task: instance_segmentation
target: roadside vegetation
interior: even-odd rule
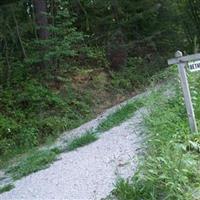
[[[7,173],[11,175],[14,180],[16,180],[28,175],[28,174],[33,173],[46,168],[52,163],[56,160],[56,157],[58,153],[60,153],[61,152],[57,149],[53,149],[51,150],[45,150],[35,151],[29,154],[28,153],[28,157],[26,157],[20,161],[17,165],[14,166],[9,168],[6,172]]]
[[[95,133],[91,133],[89,132],[80,137],[75,139],[70,143],[69,142],[69,146],[68,144],[66,148],[69,152],[70,151],[74,150],[80,147],[82,147],[93,142],[97,140],[98,138]]]
[[[6,185],[2,187],[0,187],[0,194],[6,192],[7,192],[13,189],[14,187],[15,186],[11,184],[7,184],[9,185]]]
[[[174,94],[175,95],[168,99],[162,96],[151,99],[150,104],[153,108],[150,108],[151,113],[149,117],[145,119],[145,124],[148,129],[146,145],[147,145],[147,151],[144,157],[141,158],[141,162],[137,171],[131,181],[121,180],[117,183],[116,188],[113,193],[120,200],[129,200],[133,199],[138,200],[153,200],[157,199],[176,200],[198,200],[200,195],[200,170],[199,166],[200,154],[200,133],[191,134],[188,126],[188,122],[181,91],[178,87],[179,83],[176,82],[177,88]],[[195,88],[199,88],[199,84],[200,76],[190,75],[192,87],[193,98],[198,125],[200,121],[200,107],[199,103],[200,98],[200,94],[196,92]]]
[[[140,100],[137,100],[130,102],[123,106],[118,110],[112,114],[110,115],[98,126],[97,131],[100,132],[104,132],[114,127],[119,125],[124,121],[132,117],[135,111],[139,109],[139,108],[143,106],[143,102],[142,99],[138,99]]]

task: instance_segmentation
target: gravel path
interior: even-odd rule
[[[0,200],[60,200],[64,199],[69,200],[99,200],[108,196],[113,189],[116,181],[119,177],[128,178],[133,175],[137,165],[137,154],[140,149],[142,129],[141,123],[143,119],[143,114],[147,113],[147,109],[143,108],[138,110],[132,118],[118,126],[106,132],[100,136],[99,140],[89,145],[68,153],[64,153],[60,155],[60,159],[51,165],[49,168],[30,175],[16,182],[15,187],[12,191],[0,195]]]

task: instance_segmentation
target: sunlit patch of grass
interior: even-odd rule
[[[67,146],[67,150],[71,151],[83,146],[84,146],[93,142],[97,140],[98,138],[95,133],[91,132],[89,132],[84,135],[80,137],[75,139]]]
[[[15,186],[11,184],[7,184],[9,185],[6,185],[2,187],[0,187],[0,194],[5,193],[3,192],[7,192],[13,189],[14,187]]]
[[[97,131],[100,132],[104,132],[114,127],[119,125],[126,120],[132,117],[135,111],[139,108],[143,106],[143,102],[140,98],[140,100],[136,100],[132,102],[130,102],[125,105],[118,110],[114,113],[110,115],[98,126]]]

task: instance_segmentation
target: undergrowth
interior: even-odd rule
[[[120,200],[160,200],[198,200],[200,196],[200,170],[199,166],[200,156],[199,152],[200,142],[200,133],[191,134],[188,125],[187,117],[180,89],[176,89],[174,97],[167,98],[155,97],[148,104],[148,106],[152,107],[150,116],[144,120],[148,129],[147,152],[143,159],[142,159],[138,170],[131,181],[123,180],[119,180],[113,193]],[[193,78],[191,83],[193,96],[199,101],[200,97],[200,93],[194,92],[194,88],[199,88],[199,78]],[[199,125],[200,119],[200,104],[195,104],[196,117]]]
[[[58,91],[57,92],[43,85],[36,80],[29,80],[19,85],[15,88],[0,91],[0,111],[1,109],[0,118],[0,156],[1,154],[0,166],[8,159],[13,157],[17,154],[27,151],[49,140],[49,138],[54,139],[62,132],[76,127],[91,118],[92,114],[90,107],[92,103],[85,100],[85,96],[82,97],[68,87],[62,90],[63,93],[68,92],[67,98]]]

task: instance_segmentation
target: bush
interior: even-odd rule
[[[144,61],[140,58],[129,58],[127,64],[120,72],[116,72],[113,74],[113,78],[112,83],[114,88],[115,87],[125,89],[130,91],[134,89],[139,87],[141,85],[148,83],[149,80],[147,79],[149,78],[148,71],[145,71],[145,69],[143,73],[143,69]]]
[[[18,137],[21,127],[16,121],[8,117],[6,117],[0,114],[0,153],[1,155],[5,153],[9,153],[13,148],[15,144],[19,141],[18,138]]]
[[[22,82],[11,89],[8,88],[0,93],[0,107],[1,111],[0,118],[0,153],[3,157],[14,152],[13,149],[20,152],[43,143],[50,137],[54,137],[66,130],[76,127],[85,121],[90,114],[89,102],[86,102],[84,98],[79,94],[71,94],[75,91],[70,91],[72,98],[64,97],[59,94],[59,92],[56,93],[35,80],[30,80],[25,82]]]
[[[46,110],[54,108],[55,109],[63,108],[66,104],[64,101],[55,94],[39,83],[39,82],[32,80],[23,84],[19,90],[16,95],[16,107],[18,104],[18,108],[22,110],[26,110],[26,112],[33,112],[40,113],[41,110]]]

